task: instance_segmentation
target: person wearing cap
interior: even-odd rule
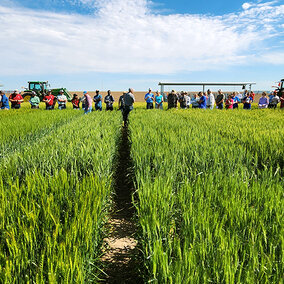
[[[97,110],[102,111],[102,96],[99,92],[99,90],[96,90],[96,94],[93,99],[95,103],[95,110],[97,111],[99,111]]]
[[[32,91],[30,100],[29,101],[30,105],[31,103],[31,108],[34,109],[39,109],[40,98],[39,100],[39,98],[34,91]]]
[[[0,91],[0,106],[1,110],[9,110],[10,108],[9,104],[9,100],[8,98],[3,91]]]
[[[73,97],[71,101],[72,103],[73,109],[78,110],[80,109],[80,100],[77,94],[73,94]]]
[[[21,95],[18,91],[19,90],[15,90],[9,97],[9,101],[11,102],[11,108],[14,109],[20,109],[21,107],[21,103],[24,101],[22,96]]]
[[[225,97],[221,89],[219,89],[218,92],[218,94],[216,98],[216,108],[220,109],[221,110],[223,109],[224,105],[224,101]]]
[[[162,109],[163,111],[163,95],[161,94],[158,93],[160,92],[156,91],[155,100],[155,108],[158,109]]]
[[[178,97],[176,92],[174,91],[176,90],[172,90],[170,94],[169,92],[167,99],[168,103],[168,109],[175,108],[177,108]]]
[[[146,109],[153,109],[154,95],[149,87],[149,90],[147,94],[145,94],[144,100],[146,101],[147,105],[146,104]]]
[[[84,98],[84,113],[87,114],[92,112],[92,99],[90,95],[89,95],[87,91],[85,91],[83,92]]]
[[[215,103],[215,99],[214,95],[210,89],[209,88],[207,92],[208,96],[207,103],[207,108],[213,110],[214,108]]]
[[[60,90],[59,93],[58,97],[57,95],[58,109],[62,110],[65,109],[66,109],[67,97],[65,95],[63,90]]]
[[[122,111],[124,123],[125,126],[127,123],[129,113],[133,110],[133,104],[135,103],[134,90],[131,88],[129,88],[129,92],[125,94],[123,98],[124,104]]]
[[[108,90],[107,93],[106,97],[104,98],[104,102],[106,105],[106,111],[111,110],[109,111],[113,111],[113,104],[115,100],[114,99],[112,95],[110,90]]]
[[[48,90],[47,95],[44,96],[43,101],[46,105],[46,110],[53,110],[54,108],[55,101],[55,97],[52,93],[51,90]]]

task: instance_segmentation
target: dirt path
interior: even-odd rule
[[[143,282],[139,274],[139,267],[141,267],[138,256],[137,241],[135,238],[135,234],[137,229],[133,221],[133,217],[135,210],[132,203],[132,195],[134,188],[132,176],[132,162],[130,156],[130,152],[131,146],[128,139],[128,129],[123,127],[120,143],[118,149],[118,153],[116,171],[114,176],[115,184],[114,211],[110,217],[108,224],[110,233],[108,238],[104,239],[104,247],[105,253],[102,259],[104,270],[106,274],[106,279],[101,283],[143,283]]]

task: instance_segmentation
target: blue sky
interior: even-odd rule
[[[276,81],[284,77],[284,1],[212,1],[206,0],[192,1],[178,0],[174,1],[166,0],[44,0],[0,0],[0,47],[2,51],[0,55],[0,84],[4,84],[4,89],[8,90],[23,87],[30,80],[49,80],[52,87],[66,87],[71,90],[87,90],[102,89],[123,90],[131,86],[138,90],[145,90],[149,87],[156,89],[159,81],[252,81],[257,82],[256,90],[270,90]]]

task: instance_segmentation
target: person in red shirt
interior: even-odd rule
[[[80,109],[79,105],[80,103],[80,102],[79,98],[77,94],[73,94],[73,97],[71,103],[72,101],[73,109]]]
[[[43,102],[47,103],[46,104],[46,110],[53,110],[54,108],[55,101],[55,97],[53,96],[51,91],[49,90],[47,95],[45,97],[44,95]]]
[[[252,90],[250,93],[250,96],[254,102],[255,96],[255,94]]]
[[[231,95],[230,94],[225,102],[226,109],[233,109],[233,106],[234,102]]]
[[[9,101],[11,102],[11,108],[14,109],[20,109],[21,105],[22,102],[24,101],[22,96],[21,95],[18,91],[19,90],[15,90],[9,97]]]

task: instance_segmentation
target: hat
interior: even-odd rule
[[[174,90],[172,90],[172,93],[176,94],[176,91]]]
[[[61,90],[58,92],[62,93],[65,91]]]
[[[84,91],[83,94],[84,95],[88,93],[87,91]]]
[[[218,92],[222,92],[222,89],[219,89]]]

